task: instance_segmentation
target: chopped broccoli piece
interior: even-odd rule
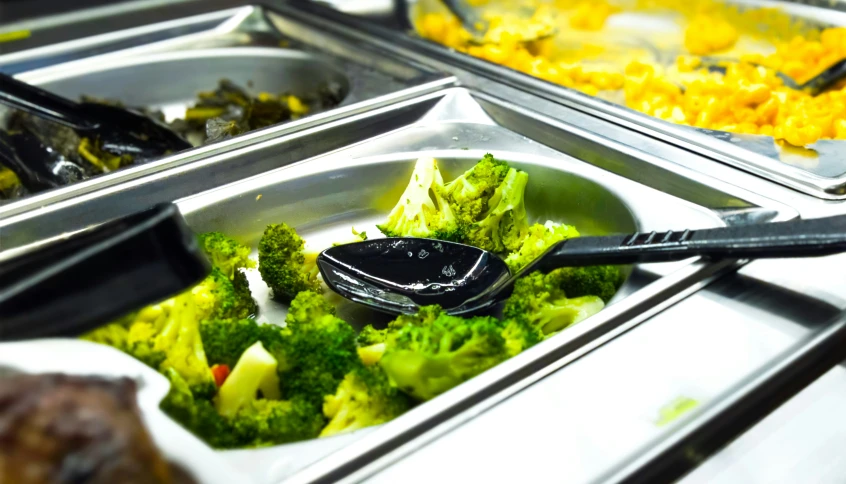
[[[527,173],[511,168],[502,183],[498,186],[488,202],[489,208],[483,219],[472,224],[466,229],[464,243],[471,245],[493,252],[502,253],[519,249],[528,232],[528,222],[524,198],[528,177]]]
[[[558,269],[546,274],[536,271],[517,280],[512,293],[506,301],[503,313],[506,318],[522,322],[546,336],[555,333],[581,321],[603,309],[604,303],[600,297],[592,295],[570,298],[562,286],[567,283],[566,272]]]
[[[442,314],[442,308],[437,305],[422,306],[416,314],[404,314],[400,315],[394,320],[388,323],[386,328],[387,332],[386,334],[393,333],[402,328],[408,325],[426,326],[432,323],[436,318]]]
[[[555,244],[563,240],[580,236],[575,227],[563,224],[558,224],[548,220],[545,224],[535,224],[529,227],[528,234],[517,251],[511,253],[504,259],[513,275],[521,269],[542,255],[548,249]]]
[[[216,390],[213,377],[205,354],[199,328],[199,317],[204,313],[193,290],[189,290],[159,304],[148,306],[138,312],[88,334],[82,337],[88,340],[112,346],[129,354],[162,373],[166,373],[172,370],[178,373],[196,395],[212,395]]]
[[[384,423],[400,415],[410,408],[412,403],[409,398],[392,386],[382,370],[377,366],[372,368],[358,367],[345,376],[334,394],[326,396],[323,405],[323,412],[329,422],[319,435],[324,437],[352,431]]]
[[[196,397],[191,391],[189,386],[179,375],[175,370],[171,369],[165,373],[171,383],[171,387],[169,392],[160,404],[161,409],[172,418],[211,446],[218,449],[233,448],[248,445],[249,442],[239,441],[233,432],[227,420],[218,414],[212,402],[208,399]]]
[[[273,291],[274,297],[285,300],[291,300],[299,293],[304,291],[323,292],[318,277],[319,271],[316,264],[316,253],[304,253],[304,243],[295,230],[284,223],[267,225],[260,242],[258,250],[259,256],[259,271],[264,281]]]
[[[245,349],[259,341],[278,362],[278,369],[283,396],[288,399],[304,399],[316,405],[322,404],[324,395],[332,394],[343,377],[358,361],[355,330],[348,324],[334,315],[334,310],[319,294],[303,292],[295,298],[290,305],[286,327],[258,323],[251,319],[235,320],[210,320],[202,323],[201,330],[210,363],[233,365]]]
[[[299,294],[292,302],[289,311],[286,329],[291,332],[287,340],[287,367],[281,374],[283,395],[289,399],[301,398],[307,401],[320,405],[325,395],[333,394],[346,373],[359,362],[356,343],[356,333],[353,327],[344,321],[334,316],[334,311],[318,294],[305,292]]]
[[[260,341],[247,348],[241,356],[234,368],[218,391],[215,401],[216,408],[223,417],[231,417],[245,406],[256,400],[256,394],[260,391],[263,398],[273,400],[280,400],[279,381],[277,374],[277,360],[269,353],[265,349]]]
[[[462,240],[462,231],[449,205],[440,194],[443,184],[443,180],[435,159],[431,158],[421,158],[416,163],[414,171],[404,192],[384,223],[376,226],[387,237],[418,237],[458,241]]]
[[[152,340],[152,350],[163,353],[165,357],[159,367],[161,373],[173,369],[188,383],[194,394],[201,394],[214,393],[216,389],[213,376],[206,358],[199,330],[198,308],[191,293],[183,293],[162,303],[163,313],[163,318],[153,324],[155,328],[160,328]],[[138,339],[136,347],[143,343]]]
[[[491,154],[486,154],[477,164],[460,176],[447,184],[441,189],[442,196],[449,204],[459,221],[464,224],[469,224],[477,221],[482,215],[488,211],[488,202],[493,195],[496,189],[503,181],[509,170],[509,166],[506,162],[495,159]]]
[[[199,235],[198,239],[201,247],[215,267],[219,268],[230,280],[234,278],[237,270],[243,268],[251,268],[255,267],[255,262],[249,258],[251,252],[250,248],[239,243],[221,232],[208,232]]]
[[[300,325],[307,325],[318,324],[325,316],[334,317],[335,313],[335,309],[321,294],[309,291],[305,291],[298,294],[294,300],[290,303],[286,319],[286,323],[292,327]]]
[[[387,336],[387,329],[377,330],[371,325],[366,325],[358,334],[357,341],[360,346],[367,346],[384,342]]]
[[[360,331],[357,342],[359,346],[358,353],[360,360],[367,366],[375,365],[380,361],[387,347],[388,339],[395,337],[399,329],[409,325],[426,326],[432,323],[442,312],[442,308],[437,305],[423,306],[414,314],[403,314],[387,324],[386,328],[378,330],[371,325],[367,325]]]
[[[506,352],[509,357],[515,356],[526,349],[536,344],[542,340],[543,336],[541,332],[527,324],[526,321],[522,320],[506,320],[503,324],[503,328],[501,334],[505,342]]]
[[[197,307],[197,321],[209,318],[227,318],[235,315],[239,302],[233,282],[218,268],[214,267],[209,275],[190,290]]]
[[[568,297],[597,296],[606,303],[610,301],[624,281],[624,276],[619,267],[611,265],[599,266],[568,267],[557,269],[551,273],[556,280],[555,284],[563,290]]]
[[[494,366],[508,357],[500,321],[491,317],[475,317],[467,319],[443,314],[439,315],[427,325],[409,324],[397,330],[396,334],[387,341],[385,352],[379,363],[394,385],[418,400],[428,400],[477,375]]]
[[[319,406],[298,400],[291,401],[256,399],[244,405],[230,418],[223,417],[217,411],[211,400],[194,395],[187,384],[175,371],[171,370],[165,374],[171,381],[171,389],[161,404],[162,410],[190,431],[214,448],[224,449],[267,446],[303,440],[317,437],[326,423]]]
[[[203,321],[200,326],[201,336],[209,364],[224,364],[233,368],[243,353],[251,346],[258,342],[277,359],[281,370],[285,364],[285,347],[287,343],[286,331],[280,326],[269,324],[260,324],[252,319],[216,319]]]
[[[162,364],[166,358],[165,352],[155,349],[152,344],[158,330],[152,324],[140,319],[128,327],[127,353],[156,370],[160,370]]]
[[[129,332],[126,327],[118,323],[111,323],[84,334],[81,339],[113,347],[124,352],[129,352],[129,343],[128,345]]]
[[[150,324],[144,322],[132,323],[137,319],[137,314],[133,314],[129,318],[125,318],[118,322],[105,325],[82,336],[81,339],[113,347],[128,354],[154,369],[159,370],[162,363],[166,358],[166,354],[162,351],[155,350],[151,344],[157,330]]]
[[[251,447],[260,447],[280,444],[316,438],[325,424],[325,419],[318,406],[306,401],[297,399],[288,401],[259,399],[240,409],[236,415],[229,422],[235,439]]]
[[[258,313],[258,306],[252,295],[246,275],[244,272],[240,270],[236,271],[232,281],[235,300],[230,317],[239,319],[255,317]]]

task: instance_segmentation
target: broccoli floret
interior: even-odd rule
[[[226,319],[211,319],[200,322],[200,332],[209,365],[221,364],[226,365],[230,368],[234,367],[243,352],[249,347],[261,340],[260,335],[259,325],[256,321],[249,319],[232,320]]]
[[[198,235],[198,239],[201,247],[209,258],[214,266],[220,269],[230,280],[234,278],[237,270],[243,268],[251,268],[255,267],[255,262],[249,258],[251,252],[250,248],[241,244],[220,232],[209,232]]]
[[[509,166],[506,162],[495,159],[491,154],[486,154],[483,159],[459,177],[448,183],[441,190],[442,196],[446,199],[460,223],[469,224],[478,220],[488,209],[488,201],[493,195],[497,187],[501,184],[509,170]]]
[[[254,401],[242,408],[238,412],[229,422],[235,439],[240,442],[246,442],[240,446],[260,447],[280,444],[316,438],[325,424],[325,419],[318,406],[306,401],[297,399],[289,401],[260,399]]]
[[[553,245],[563,240],[580,236],[575,227],[563,224],[558,224],[548,220],[545,224],[535,224],[529,227],[528,234],[517,251],[510,253],[504,260],[513,274],[517,272],[540,256]]]
[[[334,310],[324,302],[318,302],[319,295],[306,292],[300,294],[292,301],[288,316],[286,329],[291,333],[286,339],[287,345],[287,366],[280,376],[282,383],[283,396],[288,399],[300,398],[318,405],[322,404],[324,396],[333,393],[348,371],[359,363],[356,342],[356,333],[353,327],[344,321],[334,316]]]
[[[222,449],[239,447],[247,444],[247,442],[239,441],[233,431],[229,422],[218,414],[212,402],[208,399],[196,397],[191,391],[189,385],[172,369],[165,373],[171,383],[169,392],[160,404],[161,409],[172,418],[212,447]]]
[[[387,336],[388,329],[377,330],[371,325],[366,325],[359,333],[357,340],[358,346],[367,346],[384,342]]]
[[[218,291],[226,294],[217,311],[211,311],[207,317],[216,317],[245,318],[257,315],[258,307],[252,296],[246,276],[242,269],[255,268],[255,261],[249,258],[250,248],[219,232],[208,232],[198,236],[199,243],[209,258],[219,274],[213,274],[199,285],[208,284],[222,287]],[[231,281],[231,290],[229,285],[217,280],[221,274]]]
[[[210,275],[194,287],[161,303],[148,306],[130,316],[87,335],[86,339],[116,347],[164,374],[172,368],[185,380],[195,394],[212,395],[217,391],[204,348],[203,337],[200,330],[201,322],[207,318],[224,319],[237,315],[233,283],[216,266]],[[237,356],[225,362],[232,367],[245,347],[238,351]],[[238,341],[239,335],[229,333],[228,338]]]
[[[421,306],[415,314],[404,314],[400,315],[394,320],[388,323],[386,330],[386,334],[393,334],[398,330],[408,325],[425,326],[429,325],[443,313],[442,308],[437,305]]]
[[[493,252],[502,253],[519,249],[528,232],[528,222],[524,198],[528,177],[527,173],[511,168],[502,183],[498,186],[488,202],[489,208],[483,219],[472,224],[466,229],[464,243],[471,245]]]
[[[268,324],[259,324],[253,320],[210,320],[202,323],[201,328],[204,343],[207,349],[209,361],[215,364],[226,364],[231,367],[245,349],[259,341],[277,361],[283,396],[287,399],[302,399],[321,406],[324,395],[332,394],[343,377],[354,365],[359,364],[357,352],[355,331],[349,324],[334,316],[334,309],[320,295],[309,292],[302,292],[290,304],[286,328]]]
[[[175,371],[171,370],[165,374],[171,381],[171,389],[160,405],[163,411],[190,431],[214,448],[223,449],[266,446],[308,439],[317,437],[326,423],[319,406],[301,401],[291,401],[256,399],[244,405],[230,418],[223,417],[217,411],[211,400],[194,395],[187,384]]]
[[[113,347],[124,352],[128,352],[129,346],[128,341],[129,333],[126,327],[117,323],[111,323],[89,332],[80,337],[81,339]]]
[[[335,308],[319,293],[308,291],[304,291],[299,293],[290,304],[288,310],[286,318],[286,322],[289,326],[318,324],[325,317],[335,317]]]
[[[546,336],[555,333],[581,321],[603,309],[604,305],[602,299],[597,296],[585,296],[568,299],[567,294],[560,284],[564,281],[558,269],[547,274],[536,271],[517,280],[512,293],[506,301],[503,311],[504,318],[522,322]]]
[[[153,369],[158,370],[166,358],[166,354],[162,351],[154,350],[152,342],[157,330],[150,324],[146,323],[132,324],[137,315],[133,315],[129,322],[115,322],[101,327],[82,336],[81,339],[113,347],[132,356]]]
[[[198,308],[191,293],[183,293],[160,304],[163,310],[159,320],[152,323],[153,328],[159,328],[151,342],[152,351],[164,353],[165,357],[159,366],[161,373],[173,369],[187,382],[194,394],[213,394],[216,390],[214,379],[206,358],[199,330]],[[143,340],[137,339],[134,343],[134,347],[142,347]],[[147,323],[138,322],[143,325]]]
[[[555,279],[554,284],[563,290],[568,297],[597,296],[607,304],[623,283],[624,277],[618,266],[609,265],[600,266],[567,267],[554,270],[549,275]]]
[[[239,319],[255,317],[258,313],[258,306],[250,290],[249,283],[244,272],[240,270],[236,271],[232,281],[234,292],[235,300],[230,317]]]
[[[159,329],[154,326],[152,322],[144,320],[140,317],[128,327],[128,334],[126,352],[137,359],[154,369],[159,370],[166,357],[165,351],[155,350],[153,343]],[[161,306],[157,305],[146,309],[142,312],[148,312],[148,309],[153,309],[157,308],[162,311]]]
[[[429,400],[497,364],[508,357],[500,321],[491,317],[475,317],[467,319],[441,314],[425,326],[410,324],[398,330],[394,336],[388,339],[386,350],[379,363],[394,385],[418,400]]]
[[[440,193],[443,187],[443,178],[438,168],[436,160],[432,158],[421,158],[416,163],[414,171],[404,192],[384,223],[376,226],[383,234],[389,237],[418,237],[458,241],[462,239],[462,230],[449,205]]]
[[[506,320],[503,324],[503,328],[501,334],[505,342],[506,351],[509,358],[514,356],[543,340],[543,335],[536,329],[532,327],[524,320],[519,320]]]
[[[436,319],[442,312],[442,307],[435,305],[421,307],[416,314],[402,314],[388,324],[383,330],[377,330],[371,325],[365,326],[360,332],[357,341],[359,346],[358,353],[360,359],[367,367],[378,363],[386,350],[388,338],[394,338],[398,330],[408,325],[426,326]]]
[[[372,325],[367,325],[360,331],[357,339],[358,347],[357,351],[360,359],[365,365],[370,366],[375,365],[381,358],[384,352],[386,346],[385,341],[388,335],[389,329],[376,330]]]
[[[245,350],[232,371],[221,386],[215,398],[215,407],[223,417],[232,417],[240,410],[255,400],[259,391],[264,399],[275,400],[280,400],[279,379],[277,375],[277,360],[265,350],[260,340]]]
[[[197,321],[209,318],[223,318],[234,317],[239,303],[233,283],[219,268],[214,267],[209,275],[190,290],[197,307]]]
[[[408,397],[393,387],[379,366],[370,368],[358,367],[346,375],[333,395],[326,395],[323,405],[323,412],[329,422],[319,435],[324,437],[352,431],[384,423],[400,415],[410,408],[412,403]]]
[[[284,223],[267,225],[260,242],[258,250],[259,264],[259,271],[264,281],[273,291],[274,297],[284,300],[291,300],[300,292],[304,291],[323,292],[318,278],[319,270],[316,264],[317,253],[304,253],[304,240],[298,236],[295,230]]]

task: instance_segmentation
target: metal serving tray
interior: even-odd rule
[[[411,30],[410,19],[399,19],[406,24],[404,32],[376,25],[314,5],[302,5],[300,8],[382,37],[397,50],[422,54],[419,59],[449,70],[449,66],[457,67],[527,91],[565,105],[620,124],[640,132],[694,151],[819,198],[840,200],[846,198],[846,163],[842,154],[846,140],[821,140],[812,146],[818,156],[807,150],[780,148],[771,137],[744,135],[682,126],[663,121],[614,103],[526,75],[517,71],[466,55],[419,37]],[[846,7],[835,2],[785,2],[761,0],[744,0],[731,2],[744,7],[779,8],[810,25],[833,26],[846,25]]]
[[[271,11],[259,6],[247,6],[163,23],[150,43],[145,35],[127,38],[123,31],[102,35],[88,41],[89,47],[81,50],[59,45],[0,57],[0,70],[11,73],[28,82],[73,99],[86,95],[122,101],[128,105],[162,109],[168,119],[180,117],[200,92],[216,89],[219,79],[228,79],[254,92],[308,94],[323,86],[336,86],[344,97],[339,106],[318,114],[276,126],[295,130],[313,120],[328,121],[370,107],[439,87],[451,81],[449,77],[362,43],[353,43],[329,29],[314,29],[302,20],[304,14],[280,9]],[[169,166],[193,155],[223,149],[262,135],[262,129],[229,140],[186,151],[142,166],[134,166],[79,183],[90,187],[102,187]],[[91,56],[84,53],[96,52],[116,39],[122,44],[135,40],[137,46]],[[0,208],[0,217],[29,205],[24,200],[24,205],[12,200]],[[194,29],[201,27],[205,30],[185,34],[178,26]],[[73,196],[89,188],[80,188],[67,193]],[[57,63],[70,57],[76,60]]]
[[[555,483],[565,476],[568,483],[617,483],[674,482],[755,421],[766,411],[777,408],[788,396],[840,362],[846,355],[846,316],[841,307],[780,285],[786,274],[796,275],[779,260],[751,263],[640,324],[634,320],[626,323],[627,336],[609,341],[597,351],[573,353],[519,383],[513,388],[456,418],[438,438],[430,442],[415,441],[372,464],[345,482],[392,483],[412,474],[420,482],[454,481]],[[661,414],[681,398],[694,400],[696,405],[669,422]],[[767,482],[747,469],[740,482]],[[713,474],[709,482],[736,482]],[[808,261],[797,260],[788,266],[801,267]],[[789,482],[765,471],[776,482]]]
[[[534,220],[553,219],[573,223],[584,233],[624,232],[691,228],[782,220],[796,216],[789,208],[740,189],[667,170],[660,158],[482,93],[454,87],[327,125],[305,135],[284,135],[70,201],[47,205],[46,210],[28,213],[7,222],[0,232],[20,248],[164,200],[175,200],[196,231],[223,230],[254,246],[266,224],[281,221],[295,225],[315,249],[349,238],[351,227],[371,233],[374,223],[386,215],[406,183],[414,160],[421,156],[435,156],[449,175],[457,175],[488,151],[529,172],[531,178],[527,205]],[[694,259],[674,264],[636,266],[615,301],[601,313],[381,427],[329,439],[251,451],[230,451],[223,454],[262,483],[276,482],[333,453],[329,461],[318,468],[345,473],[432,428],[598,338],[609,335],[631,318],[660,310],[664,304],[737,266],[733,261],[710,264]],[[299,147],[333,139],[339,133],[354,135],[346,140],[347,147],[291,165],[290,152],[304,153]],[[254,272],[249,277],[254,294],[261,304],[261,317],[271,322],[282,320],[284,308],[268,299],[265,286]],[[676,197],[597,167],[608,163],[650,173],[650,184],[675,193]],[[377,317],[359,307],[339,301],[339,314],[356,326],[373,322]]]

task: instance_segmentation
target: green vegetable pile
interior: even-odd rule
[[[503,308],[502,317],[480,316],[465,318],[446,314],[437,306],[424,307],[416,314],[400,316],[381,329],[368,324],[359,332],[336,315],[335,308],[325,300],[314,253],[305,252],[304,241],[290,225],[268,224],[258,246],[258,264],[250,258],[250,248],[219,232],[200,234],[199,241],[214,267],[212,273],[195,287],[161,303],[152,305],[86,335],[85,339],[110,345],[131,355],[165,375],[171,381],[171,389],[161,406],[164,411],[213,447],[221,449],[268,446],[343,433],[387,422],[419,403],[435,397],[602,309],[623,281],[618,268],[605,266],[558,269],[548,273],[533,272],[519,279]],[[419,159],[405,192],[380,229],[387,236],[427,237],[464,242],[502,254],[512,270],[519,270],[556,242],[580,235],[574,227],[558,223],[529,224],[524,201],[528,175],[487,154],[470,170],[446,184],[434,159]],[[255,318],[258,310],[244,272],[256,268],[276,299],[289,305],[284,324],[261,324]],[[353,231],[356,241],[367,236]]]

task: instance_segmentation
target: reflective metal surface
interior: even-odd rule
[[[711,432],[726,430],[725,421],[700,422],[718,407],[746,394],[740,390],[799,351],[819,342],[813,338],[822,336],[829,342],[842,341],[843,324],[829,325],[841,308],[777,286],[751,275],[755,262],[673,306],[596,351],[560,369],[480,415],[468,416],[473,420],[363,481],[368,482],[395,482],[399,476],[414,475],[422,481],[471,478],[486,481],[560,482],[561,475],[569,482],[673,482],[658,478],[638,480],[634,471],[650,461],[653,453],[679,438],[686,425]],[[662,454],[664,464],[685,456],[697,464],[709,454],[707,446],[683,447],[678,454]],[[697,402],[691,410],[666,424],[661,413],[681,398]],[[638,456],[637,464],[610,474],[610,470],[629,462],[632,455]],[[832,352],[815,353],[842,359],[843,351]],[[520,445],[506,445],[500,436],[504,436]],[[516,462],[532,462],[529,466],[512,465]],[[828,339],[832,331],[841,337]]]
[[[23,245],[41,242],[47,237],[75,230],[87,223],[163,199],[175,199],[194,230],[222,230],[254,246],[266,224],[282,220],[297,227],[316,249],[349,237],[351,228],[375,232],[375,225],[390,209],[405,184],[414,160],[423,155],[436,157],[447,174],[459,174],[488,151],[529,172],[531,188],[526,199],[530,213],[535,220],[553,219],[575,224],[584,233],[628,232],[635,230],[698,228],[789,218],[794,214],[785,206],[736,188],[719,189],[652,165],[652,184],[678,186],[679,197],[670,195],[591,165],[596,161],[646,166],[658,158],[523,109],[493,97],[463,89],[452,89],[359,117],[337,121],[337,132],[356,134],[349,148],[271,171],[267,169],[286,164],[291,149],[302,141],[283,136],[176,169],[66,203],[57,203],[44,211],[9,220],[2,233]],[[588,351],[588,345],[617,336],[615,329],[648,311],[659,311],[661,303],[734,266],[731,262],[710,265],[687,261],[675,264],[640,267],[631,274],[617,301],[598,315],[370,433],[363,433],[357,444],[333,455],[322,468],[333,472],[341,466],[362,465],[391,446],[404,443],[566,355]],[[257,478],[269,472],[258,463],[289,462],[274,468],[274,479],[290,474],[336,450],[336,445],[311,443],[280,446],[277,454],[265,449],[252,459],[242,450],[235,454],[237,461],[255,470]],[[266,288],[254,271],[249,280],[262,309],[260,318],[279,322],[284,316],[284,308],[269,299]],[[355,305],[338,303],[338,315],[358,326],[373,322],[374,314]],[[335,131],[327,127],[317,130],[328,140]],[[228,186],[221,181],[251,177]],[[392,124],[392,131],[382,132],[384,122]],[[289,455],[301,455],[293,463]],[[195,196],[191,194],[218,187]]]
[[[513,73],[493,71],[390,35],[375,37],[379,30],[319,9],[317,16],[282,8],[285,16],[269,16],[296,36],[318,38],[319,47],[332,55],[359,52],[364,64],[382,65],[367,49],[392,50],[401,58],[451,74],[467,88],[431,94],[454,81],[448,78],[361,103],[339,115],[326,113],[246,136],[218,149],[203,148],[146,171],[127,170],[118,181],[84,184],[57,191],[0,210],[0,257],[11,257],[17,250],[158,201],[177,199],[196,229],[234,230],[246,241],[256,241],[264,222],[284,216],[321,244],[348,236],[351,223],[373,224],[388,209],[397,193],[377,201],[375,181],[400,184],[415,157],[425,152],[460,170],[485,151],[501,151],[543,179],[592,181],[614,196],[598,199],[623,203],[630,215],[590,221],[609,206],[580,207],[589,197],[562,197],[553,184],[545,191],[569,206],[545,214],[532,204],[538,219],[568,212],[579,227],[599,233],[624,221],[645,227],[755,223],[846,212],[840,204],[791,190],[686,150],[696,144],[668,137],[581,101],[533,85]],[[455,481],[464,469],[473,469],[467,480],[570,481],[590,481],[614,471],[623,476],[628,462],[650,467],[668,449],[722,420],[745,396],[760,395],[761,386],[839,337],[833,320],[846,305],[846,272],[837,270],[846,260],[835,257],[816,261],[758,261],[738,268],[734,263],[639,267],[631,276],[620,300],[598,315],[387,425],[333,438],[264,449],[225,452],[226,459],[262,483],[380,480]],[[172,27],[194,29],[189,41],[202,48],[230,47],[229,43],[209,45],[207,28],[239,9],[223,14],[213,12],[188,24],[180,19],[166,28],[139,27],[134,35],[160,37]],[[80,38],[63,47],[46,45],[30,58],[37,66],[64,58],[85,57],[86,49],[114,51],[113,45]],[[699,404],[670,424],[656,426],[662,410],[681,395]],[[279,319],[283,309],[270,304],[254,274],[251,281],[270,319]],[[796,431],[780,449],[810,441],[813,436]],[[243,3],[210,0],[192,3],[211,10]],[[343,316],[360,323],[370,319],[348,305]],[[369,186],[369,207],[350,184]],[[322,40],[327,31],[344,39],[345,44]],[[138,9],[133,15],[139,25],[150,10]],[[160,6],[161,15],[174,15],[176,6]],[[111,38],[119,44],[134,38],[125,34]],[[126,16],[115,16],[115,26],[128,21]],[[80,21],[75,27],[105,28]],[[707,140],[705,153],[718,159]],[[170,50],[165,41],[155,48]],[[326,215],[315,223],[313,214]]]

